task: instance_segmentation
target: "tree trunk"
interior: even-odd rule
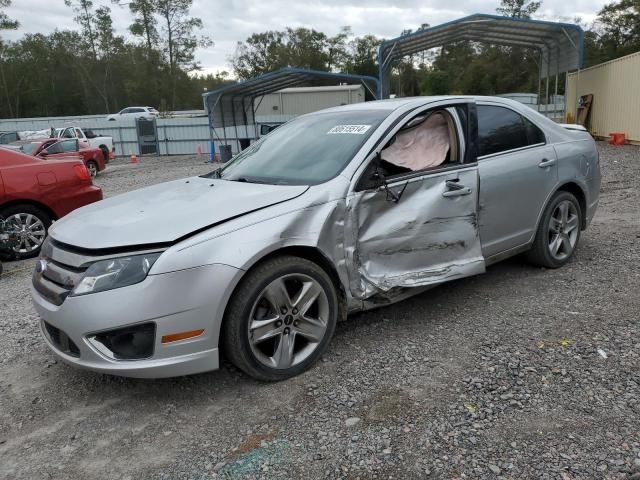
[[[13,110],[11,104],[11,99],[9,93],[8,87],[5,76],[4,67],[4,59],[0,57],[0,75],[2,80],[4,91],[6,98],[7,102],[6,102],[9,110],[9,114],[10,118],[13,118]]]

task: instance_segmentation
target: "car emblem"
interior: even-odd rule
[[[36,272],[41,274],[42,273],[46,270],[48,264],[46,260],[42,259],[37,261],[35,268]]]

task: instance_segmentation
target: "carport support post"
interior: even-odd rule
[[[538,70],[538,94],[537,101],[538,107],[537,109],[539,113],[541,110],[541,106],[542,102],[541,96],[542,68],[542,63],[543,59],[542,54],[542,49],[540,49],[539,69]]]
[[[209,104],[208,97],[206,97],[207,112],[209,123],[209,134],[210,146],[209,163],[213,163],[215,158],[215,151],[214,136],[212,119],[211,110]]]
[[[239,152],[240,150],[238,130],[237,127],[237,120],[235,110],[235,98],[233,95],[231,98],[232,115],[235,133],[236,147],[236,151]]]
[[[551,52],[547,51],[547,59],[546,80],[546,88],[545,109],[545,116],[547,116],[548,118],[549,99],[549,95],[550,73],[550,53]]]

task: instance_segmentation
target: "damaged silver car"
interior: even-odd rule
[[[219,170],[207,175],[165,183],[125,194],[80,209],[53,225],[33,275],[32,293],[47,344],[62,359],[72,365],[100,372],[133,377],[169,377],[218,369],[222,355],[251,376],[263,380],[278,380],[304,372],[326,351],[337,321],[352,312],[386,305],[439,284],[483,272],[488,265],[525,251],[535,264],[555,269],[569,262],[597,207],[600,182],[599,159],[593,139],[581,126],[556,124],[520,103],[492,97],[422,97],[350,105],[301,116],[268,134]]]

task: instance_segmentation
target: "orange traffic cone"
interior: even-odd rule
[[[137,157],[135,153],[131,153],[130,158],[130,163],[133,164],[137,164],[138,162]]]
[[[202,148],[200,144],[198,144],[196,148],[196,157],[199,161],[201,159],[202,155]]]

